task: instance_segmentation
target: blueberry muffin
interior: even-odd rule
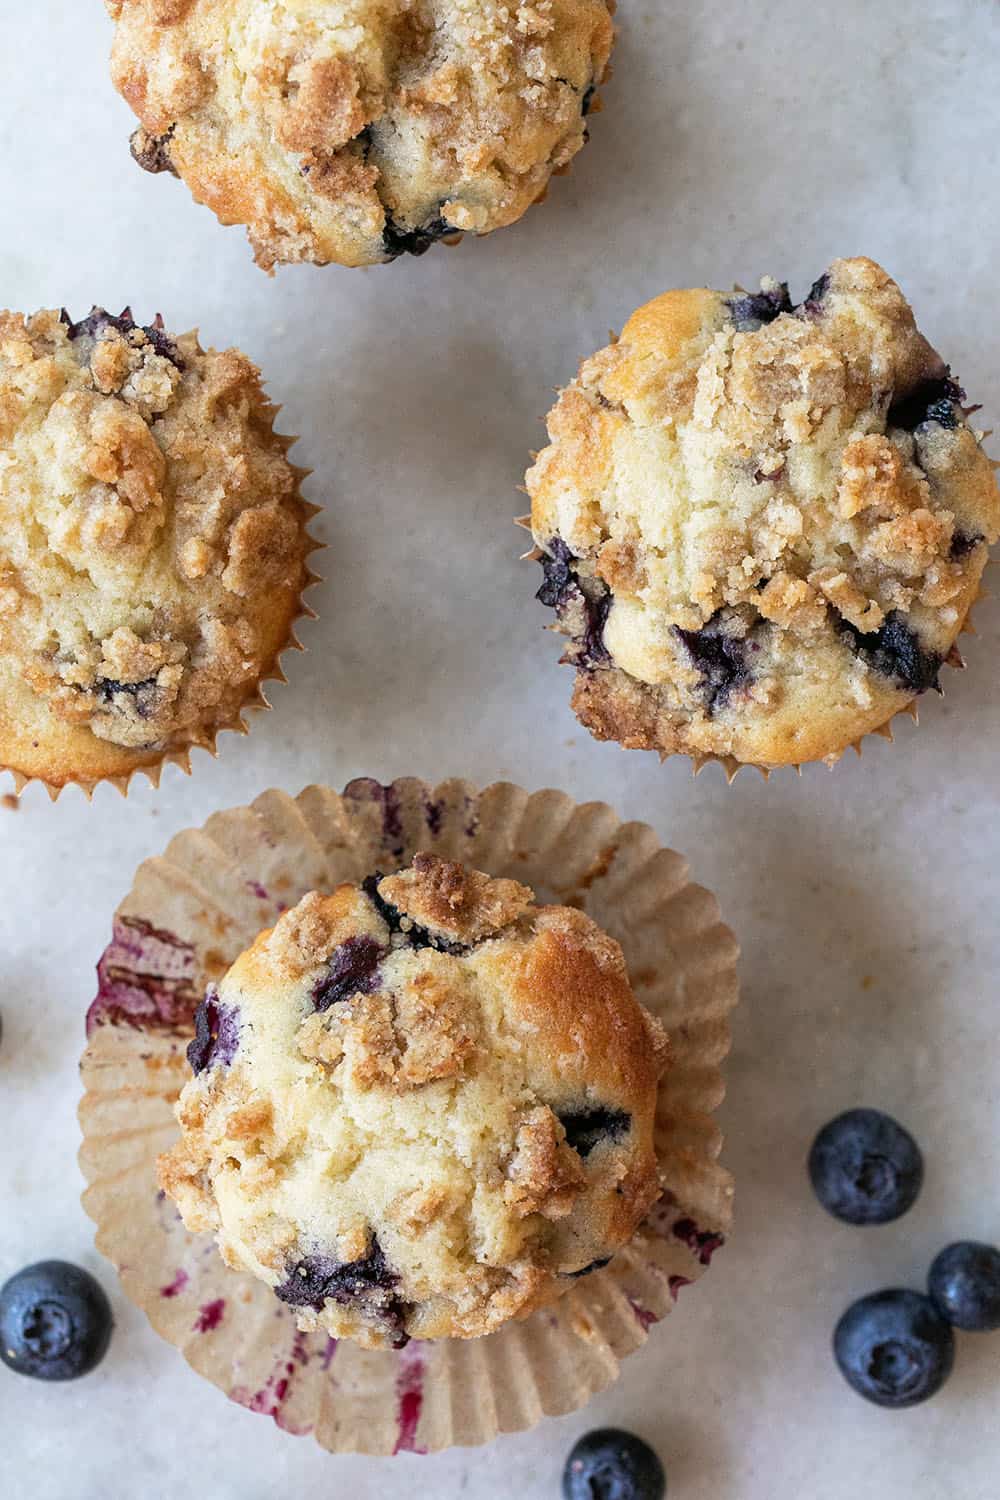
[[[285,456],[291,443],[273,432],[275,409],[263,394],[257,370],[241,352],[203,352],[194,334],[172,338],[161,323],[140,327],[127,311],[117,318],[97,309],[80,323],[52,310],[31,316],[0,312],[0,765],[58,787],[74,780],[84,785],[158,765],[166,754],[212,743],[219,728],[233,725],[287,644],[306,578],[308,506],[298,496],[298,474]]]
[[[173,172],[226,224],[246,224],[257,262],[264,268],[301,261],[359,266],[389,261],[404,253],[422,254],[437,239],[484,233],[516,221],[542,196],[553,173],[565,168],[587,139],[587,118],[613,44],[612,0],[306,0],[266,7],[252,0],[106,0],[116,29],[112,62],[113,81],[142,122],[131,143],[135,160],[150,172]]]
[[[570,639],[565,659],[577,669],[574,709],[595,736],[633,747],[774,766],[836,757],[937,683],[976,596],[990,545],[1000,537],[1000,494],[958,381],[917,329],[911,310],[895,281],[869,259],[837,260],[796,306],[785,284],[765,279],[760,292],[669,291],[635,313],[618,342],[586,361],[549,416],[550,443],[528,474],[533,532],[545,576],[538,598],[556,611],[556,628]]]
[[[620,947],[576,909],[536,906],[527,887],[419,854],[406,871],[307,896],[244,953],[200,1008],[189,1058],[195,1073],[179,1099],[182,1140],[160,1160],[160,1179],[192,1231],[214,1233],[227,1264],[261,1278],[298,1312],[300,1326],[376,1347],[399,1347],[409,1339],[474,1338],[553,1299],[625,1246],[660,1193],[652,1136],[658,1084],[669,1051],[665,1033],[634,999]]]

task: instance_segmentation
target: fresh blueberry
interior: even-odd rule
[[[910,1134],[892,1118],[874,1109],[855,1109],[839,1115],[818,1133],[807,1160],[810,1178],[819,1201],[834,1217],[855,1225],[885,1224],[900,1217],[913,1205],[922,1187],[924,1167],[921,1152]]]
[[[940,656],[923,648],[916,634],[910,629],[902,615],[893,610],[877,632],[863,633],[847,620],[841,619],[836,627],[850,649],[880,675],[891,679],[917,696],[932,688],[939,691],[939,672],[943,660]]]
[[[692,662],[701,675],[701,687],[705,698],[707,712],[712,715],[725,706],[734,692],[753,680],[748,657],[755,644],[748,639],[729,634],[723,628],[717,617],[713,617],[699,630],[687,630],[676,626],[672,627],[674,635],[681,642]]]
[[[99,1364],[108,1347],[113,1325],[112,1310],[102,1287],[86,1270],[60,1260],[40,1262],[17,1273],[0,1290],[0,1360],[15,1372],[46,1380],[68,1380],[87,1374]]]
[[[364,936],[357,936],[348,939],[336,949],[329,960],[328,971],[313,988],[313,999],[316,1011],[324,1011],[356,994],[369,993],[376,987],[378,967],[386,952],[374,939]]]
[[[238,1009],[223,1004],[214,988],[210,988],[195,1013],[196,1036],[187,1049],[187,1059],[195,1074],[199,1074],[211,1067],[228,1065],[233,1061],[240,1044],[240,1022]]]
[[[563,1472],[562,1491],[564,1500],[662,1500],[666,1493],[666,1476],[661,1461],[649,1445],[635,1435],[619,1429],[605,1428],[586,1433],[572,1449]]]
[[[951,1244],[939,1253],[931,1267],[928,1280],[929,1293],[940,1313],[954,1326],[967,1331],[991,1331],[1000,1329],[1000,1249],[983,1243],[967,1241]]]
[[[934,1395],[950,1374],[954,1358],[953,1331],[929,1297],[909,1290],[891,1289],[865,1297],[852,1305],[838,1322],[833,1341],[835,1359],[845,1379],[861,1396],[883,1407],[902,1408],[916,1405]]]
[[[598,1107],[584,1110],[559,1113],[558,1117],[564,1128],[568,1144],[584,1159],[602,1142],[619,1140],[631,1128],[631,1115],[622,1111]]]

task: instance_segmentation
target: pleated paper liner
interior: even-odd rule
[[[792,770],[800,776],[805,762],[770,766],[741,761],[730,755],[679,751],[659,753],[661,764],[679,754],[692,761],[693,776],[698,776],[708,765],[719,764],[730,786],[741,770],[757,770],[765,781],[780,770]],[[919,699],[914,697],[880,725],[822,759],[821,763],[833,769],[851,749],[861,758],[865,739],[873,737],[894,741],[893,724],[897,718],[908,718],[919,725]],[[977,635],[972,616],[976,605],[990,596],[980,580],[958,632],[958,639],[964,634]],[[966,664],[956,641],[943,661],[941,666],[964,671]],[[522,561],[537,562],[543,555],[541,547],[534,546],[521,556]],[[515,517],[514,525],[531,532],[531,515]],[[1000,565],[1000,561],[988,557],[983,572]],[[945,689],[939,687],[937,691],[943,698]]]
[[[308,565],[308,558],[323,547],[308,531],[308,524],[322,508],[306,501],[297,493],[304,532],[303,566],[304,572],[302,588],[285,637],[264,667],[259,677],[248,685],[246,694],[232,718],[207,728],[187,731],[185,742],[163,751],[135,751],[133,763],[120,773],[92,776],[78,775],[55,781],[25,771],[0,759],[0,773],[8,772],[13,778],[13,793],[18,796],[31,783],[40,783],[54,802],[67,787],[78,787],[90,801],[97,786],[107,782],[126,797],[134,777],[141,775],[158,788],[165,765],[177,765],[186,776],[191,774],[191,752],[196,749],[206,750],[213,758],[218,756],[217,739],[224,732],[249,735],[250,727],[243,716],[248,712],[269,710],[271,705],[264,691],[264,683],[287,681],[280,661],[286,652],[304,650],[295,629],[301,620],[317,618],[315,612],[304,600],[304,594],[322,579]],[[291,465],[299,486],[312,471]],[[298,439],[286,438],[284,442],[290,447]]]
[[[116,915],[113,940],[99,963],[99,993],[88,1015],[88,1043],[82,1060],[81,1165],[89,1184],[83,1203],[97,1225],[97,1245],[118,1267],[126,1292],[195,1369],[237,1402],[271,1416],[290,1433],[311,1433],[326,1450],[385,1454],[478,1444],[580,1407],[617,1377],[622,1359],[644,1343],[651,1326],[667,1315],[681,1287],[700,1278],[730,1227],[732,1183],[717,1161],[722,1139],[712,1115],[725,1094],[721,1066],[730,1046],[729,1014],[737,999],[736,944],[712,895],[689,882],[687,865],[643,824],[622,822],[604,803],[578,805],[559,791],[528,792],[504,783],[480,792],[463,780],[433,788],[409,778],[384,787],[369,779],[352,782],[341,795],[314,785],[294,799],[276,790],[174,838],[163,855],[144,862]],[[608,1268],[581,1281],[557,1304],[478,1341],[413,1342],[400,1352],[372,1352],[297,1330],[293,1314],[264,1284],[224,1266],[210,1238],[191,1236],[156,1184],[155,1160],[178,1136],[172,1108],[188,1074],[185,1051],[201,995],[260,931],[309,890],[399,867],[421,848],[524,881],[541,897],[581,906],[622,943],[637,994],[671,1030],[676,1058],[661,1087],[657,1140],[665,1195],[633,1243]]]

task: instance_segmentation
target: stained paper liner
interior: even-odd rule
[[[69,777],[58,783],[41,776],[28,774],[0,760],[0,774],[9,773],[13,778],[13,793],[18,796],[31,783],[42,784],[53,802],[65,788],[78,787],[90,801],[97,786],[107,782],[126,797],[134,777],[142,775],[157,788],[165,765],[177,765],[186,776],[191,774],[191,751],[204,749],[214,758],[218,756],[217,739],[225,731],[247,736],[251,729],[243,716],[250,711],[270,711],[271,705],[263,690],[263,684],[274,681],[284,684],[287,680],[280,661],[287,651],[304,651],[295,628],[302,619],[315,619],[317,614],[304,600],[304,594],[323,579],[308,566],[308,558],[324,546],[309,534],[308,524],[323,508],[303,499],[300,492],[301,483],[310,476],[312,470],[289,464],[297,482],[296,497],[300,507],[304,540],[302,558],[304,565],[304,582],[286,636],[256,680],[248,686],[246,695],[231,719],[214,725],[211,729],[191,732],[187,743],[161,752],[137,752],[136,764],[124,773],[97,777]],[[299,440],[275,435],[279,441],[290,447]]]
[[[478,1444],[580,1407],[617,1377],[622,1359],[645,1343],[650,1327],[666,1316],[681,1288],[701,1277],[730,1228],[732,1182],[717,1162],[722,1138],[712,1115],[725,1094],[721,1066],[730,1046],[729,1016],[737,998],[737,947],[712,894],[689,882],[687,864],[641,823],[623,823],[604,803],[576,804],[564,793],[497,784],[481,792],[457,779],[433,789],[415,778],[382,785],[368,779],[353,781],[341,795],[314,785],[294,799],[276,790],[174,838],[163,855],[144,862],[115,917],[113,940],[98,964],[100,989],[87,1017],[88,1043],[82,1061],[84,1206],[97,1224],[96,1245],[116,1264],[127,1293],[198,1371],[234,1400],[333,1451],[384,1454]],[[403,1351],[375,1352],[296,1329],[294,1314],[265,1284],[223,1265],[211,1237],[190,1235],[156,1183],[155,1159],[179,1137],[172,1109],[189,1072],[184,1055],[199,998],[255,936],[306,893],[402,866],[420,849],[528,883],[541,899],[578,905],[621,942],[638,997],[667,1024],[676,1057],[660,1088],[656,1142],[665,1194],[633,1242],[607,1268],[580,1281],[557,1303],[477,1341],[412,1342]]]

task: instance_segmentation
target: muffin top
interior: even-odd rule
[[[97,309],[79,324],[59,312],[0,313],[0,763],[54,783],[121,774],[172,749],[211,741],[217,728],[231,723],[287,642],[305,578],[307,506],[298,497],[296,472],[286,458],[289,441],[273,433],[275,410],[262,393],[258,371],[239,351],[204,352],[193,335],[170,337],[159,319],[148,328]]]
[[[111,64],[114,83],[142,122],[131,144],[138,164],[153,172],[172,171],[226,224],[246,224],[257,262],[269,271],[275,264],[302,261],[363,266],[426,250],[435,240],[464,232],[484,233],[515,221],[542,195],[553,172],[566,166],[586,140],[586,116],[614,42],[608,0],[291,0],[263,7],[255,0],[106,0],[117,27]]]
[[[556,610],[557,628],[571,639],[565,658],[579,669],[573,707],[593,734],[631,746],[774,766],[836,756],[936,682],[976,596],[989,545],[1000,537],[1000,494],[955,377],[917,329],[911,310],[895,281],[869,259],[838,260],[795,307],[785,284],[766,279],[756,294],[691,290],[668,292],[634,314],[618,342],[586,361],[549,416],[550,443],[528,474],[533,531],[546,577],[538,598]]]
[[[536,906],[528,888],[422,854],[403,872],[307,896],[243,954],[201,1007],[188,1055],[195,1073],[179,1099],[182,1140],[160,1160],[160,1179],[191,1230],[214,1232],[226,1263],[261,1278],[298,1311],[299,1325],[376,1347],[399,1346],[409,1338],[475,1337],[556,1297],[626,1244],[660,1193],[652,1136],[658,1082],[669,1053],[665,1033],[633,997],[620,947],[579,910]]]

